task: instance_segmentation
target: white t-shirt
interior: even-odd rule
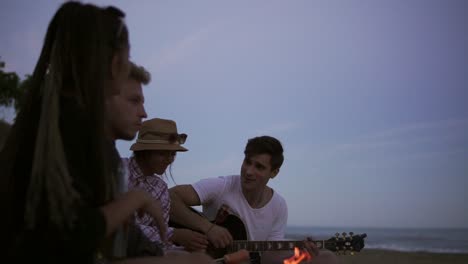
[[[232,176],[225,176],[200,180],[192,185],[198,195],[203,206],[203,213],[207,216],[209,220],[214,220],[219,209],[223,204],[228,206],[234,214],[236,214],[243,222],[247,230],[248,240],[264,241],[269,240],[283,240],[288,216],[287,206],[285,200],[275,190],[270,201],[266,205],[261,208],[252,208],[248,203],[243,194],[239,175]]]

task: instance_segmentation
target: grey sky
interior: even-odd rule
[[[468,227],[468,108],[468,0],[392,0],[294,1],[90,1],[101,5],[111,3],[125,10],[130,31],[133,60],[147,68],[153,74],[153,81],[145,90],[147,112],[151,116],[177,120],[179,129],[189,135],[186,145],[191,151],[178,155],[173,168],[173,175],[177,183],[191,183],[201,178],[238,173],[243,157],[243,148],[248,138],[266,133],[278,138],[284,143],[286,159],[279,176],[269,183],[289,202],[289,225],[336,226],[418,227]],[[0,55],[9,69],[23,74],[30,73],[35,65],[47,24],[61,1],[3,1],[0,6]],[[130,142],[118,142],[118,149],[123,156],[130,155]],[[3,115],[12,119],[7,110]]]

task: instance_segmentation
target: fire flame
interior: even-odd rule
[[[310,254],[305,250],[302,250],[302,251],[297,247],[295,247],[294,250],[294,255],[291,257],[283,261],[284,264],[298,264],[302,261],[304,260],[307,261],[311,259],[312,258]]]

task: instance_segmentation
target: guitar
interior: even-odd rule
[[[247,234],[245,226],[241,219],[232,214],[224,214],[220,222],[218,216],[214,223],[227,229],[231,234],[234,240],[227,248],[216,248],[212,246],[208,246],[206,253],[215,258],[220,258],[227,254],[244,249],[251,252],[276,251],[285,250],[294,250],[295,247],[304,248],[304,241],[247,241]],[[327,249],[338,254],[344,254],[348,253],[353,254],[360,251],[364,248],[364,238],[368,237],[365,233],[355,235],[351,231],[348,236],[345,232],[341,237],[338,233],[334,236],[326,240],[318,240],[312,241],[316,245],[318,249]],[[170,221],[170,226],[177,228],[187,228],[182,225]]]

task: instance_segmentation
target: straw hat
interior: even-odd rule
[[[184,134],[178,134],[177,129],[175,121],[163,119],[155,118],[153,119],[147,120],[142,123],[142,127],[138,133],[138,137],[135,143],[131,146],[130,150],[134,151],[151,150],[165,150],[184,151],[189,150],[181,146],[185,141],[188,135]]]

